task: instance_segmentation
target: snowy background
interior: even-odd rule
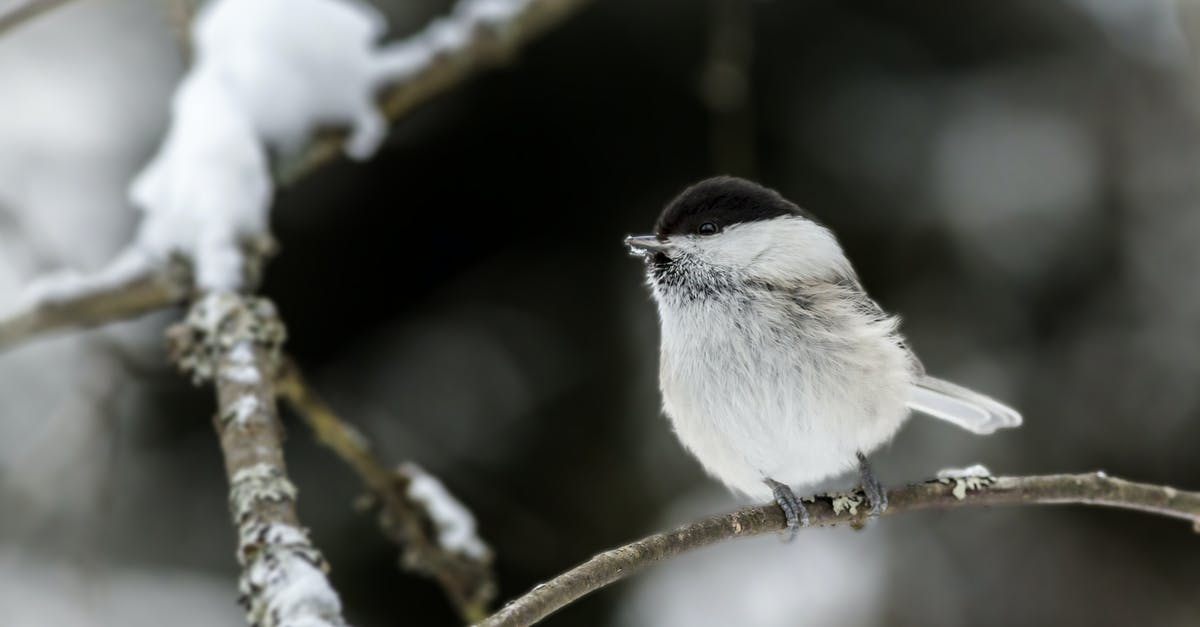
[[[402,120],[369,162],[340,161],[277,193],[270,220],[281,254],[268,266],[263,292],[277,302],[290,330],[289,347],[321,393],[371,437],[387,460],[413,460],[440,478],[472,509],[495,552],[505,599],[610,545],[735,504],[683,452],[656,411],[656,321],[637,265],[619,246],[623,235],[648,230],[662,204],[686,183],[720,171],[755,177],[815,212],[836,230],[872,294],[904,318],[904,330],[932,373],[983,389],[1023,410],[1025,427],[982,439],[918,418],[875,461],[884,482],[899,483],[978,461],[1003,474],[1090,470],[1200,489],[1200,151],[1200,2],[1164,0],[877,1],[613,0],[593,5],[525,50],[506,67],[477,77]],[[92,331],[41,339],[0,354],[0,622],[7,626],[208,625],[240,625],[225,480],[210,423],[211,392],[193,388],[166,364],[160,333],[175,311]],[[1193,625],[1200,622],[1200,543],[1184,524],[1130,513],[1051,508],[913,514],[866,529],[806,532],[791,546],[766,537],[694,554],[602,592],[549,619],[549,625],[1128,625]],[[154,157],[167,130],[172,92],[188,66],[166,3],[147,0],[77,0],[0,36],[0,309],[7,309],[33,277],[58,269],[100,270],[135,238],[140,217],[125,195],[130,181]],[[396,569],[396,550],[352,506],[357,480],[293,422],[287,453],[304,523],[333,566],[332,576],[354,625],[454,624],[454,616],[434,584]],[[378,1],[394,40],[449,12],[450,2]]]

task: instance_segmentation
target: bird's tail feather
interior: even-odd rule
[[[987,396],[943,380],[928,376],[922,376],[913,384],[912,395],[907,405],[912,409],[946,421],[977,434],[992,434],[996,429],[1016,427],[1022,424],[1022,417],[1019,412]]]

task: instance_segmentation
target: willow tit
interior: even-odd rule
[[[858,466],[864,491],[876,516],[886,508],[886,494],[874,477],[865,456],[891,439],[914,409],[981,435],[1022,424],[1020,413],[984,395],[929,376],[898,332],[898,319],[884,312],[866,293],[833,234],[803,210],[774,191],[742,179],[717,176],[689,187],[665,207],[652,235],[627,237],[626,244],[646,261],[648,279],[661,321],[660,382],[664,410],[684,446],[699,460],[708,473],[732,489],[754,498],[773,497],[784,511],[791,529],[807,524],[807,513],[790,487],[814,483]]]

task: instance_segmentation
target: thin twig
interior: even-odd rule
[[[907,486],[890,492],[887,515],[927,509],[949,509],[971,506],[1057,504],[1079,504],[1123,508],[1187,520],[1200,532],[1200,493],[1126,481],[1097,473],[1019,477],[945,479]],[[481,627],[521,627],[534,624],[557,610],[594,591],[637,572],[650,565],[724,540],[780,531],[786,527],[783,514],[775,504],[767,504],[711,517],[663,533],[659,533],[598,555],[530,591],[476,626]],[[813,526],[863,525],[867,516],[861,495],[821,495],[804,500]]]
[[[191,31],[191,25],[195,18],[199,8],[197,0],[169,0],[165,8],[165,18],[168,26],[175,38],[181,57],[185,64],[190,64],[193,56],[193,45]]]
[[[12,7],[0,12],[0,34],[12,29],[29,20],[41,14],[64,4],[70,0],[26,0]]]
[[[402,548],[401,562],[406,568],[431,576],[438,581],[465,622],[472,623],[484,618],[496,593],[491,552],[475,556],[440,545],[433,531],[437,525],[424,505],[409,496],[410,476],[401,468],[386,468],[371,451],[367,440],[358,430],[341,419],[308,385],[293,362],[286,359],[277,376],[276,391],[311,428],[319,442],[331,449],[357,473],[379,505],[379,524],[387,537]]]
[[[105,280],[103,276],[97,276],[92,286],[75,290],[62,297],[36,299],[28,306],[0,319],[0,351],[37,335],[72,328],[87,328],[119,320],[128,319],[182,303],[188,295],[190,288],[190,273],[182,262],[172,261],[163,268],[141,272],[115,281]]]
[[[283,430],[278,419],[272,382],[285,332],[270,301],[228,293],[214,293],[194,302],[185,321],[168,331],[174,361],[198,382],[213,381],[217,393],[219,410],[214,419],[230,484],[230,508],[238,533],[238,560],[242,567],[239,588],[249,624],[266,627],[299,624],[317,627],[344,627],[340,601],[327,578],[328,566],[299,523],[295,512],[296,489],[287,477],[282,448]]]

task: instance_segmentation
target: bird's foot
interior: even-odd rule
[[[784,514],[788,530],[787,540],[789,541],[794,538],[799,528],[809,526],[809,513],[800,500],[788,486],[771,478],[767,478],[763,481],[771,488],[776,502]]]
[[[858,465],[863,492],[871,507],[869,515],[873,517],[877,517],[886,511],[888,504],[886,491],[875,476],[866,457],[862,452],[857,452]]]

